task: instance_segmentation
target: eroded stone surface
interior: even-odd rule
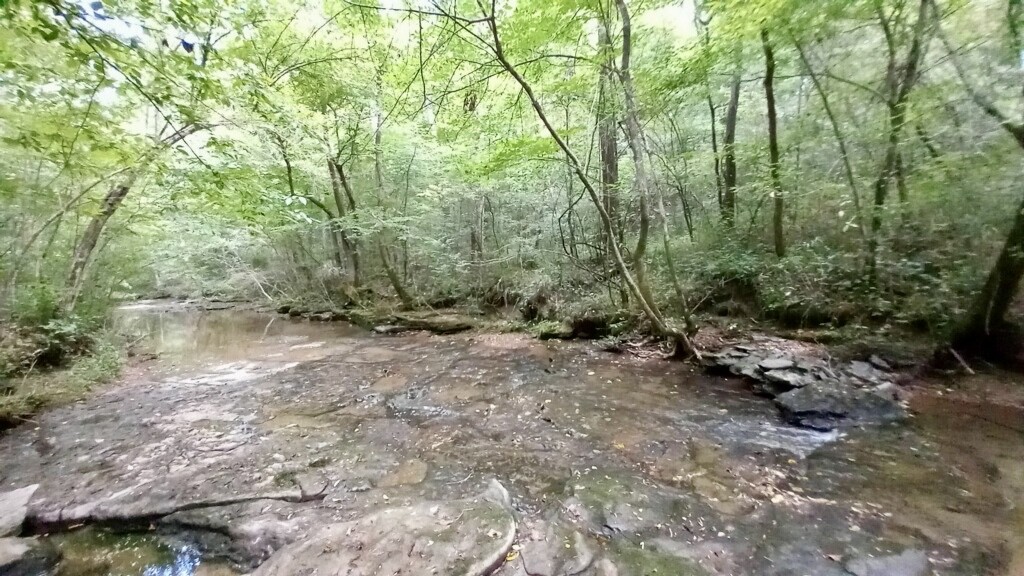
[[[6,492],[0,492],[0,537],[17,536],[20,532],[28,510],[28,503],[38,488],[39,484],[34,484]],[[10,466],[12,462],[6,462],[4,466]]]
[[[351,576],[391,576],[397,574],[447,574],[463,576],[487,576],[503,563],[514,542],[516,527],[507,491],[496,481],[486,492],[474,498],[449,502],[425,503],[383,510],[353,521],[329,525],[317,531],[307,538],[283,548],[275,553],[254,572],[252,576],[295,576],[309,574],[345,574]]]

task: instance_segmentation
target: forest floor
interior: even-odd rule
[[[150,541],[83,531],[33,541],[35,558],[54,558],[58,548],[70,570],[99,564],[111,573],[186,574],[249,570],[268,559],[258,574],[290,574],[305,569],[353,569],[352,574],[381,574],[381,557],[399,558],[407,574],[485,573],[493,556],[501,576],[689,574],[943,575],[1018,574],[1024,566],[1023,402],[1008,377],[988,375],[950,381],[918,380],[904,382],[913,417],[906,423],[824,432],[788,426],[771,404],[752,395],[746,381],[708,376],[694,364],[666,362],[649,350],[613,355],[588,342],[541,341],[524,335],[486,333],[377,335],[343,322],[308,322],[246,309],[201,310],[142,305],[127,311],[126,325],[145,332],[153,355],[129,365],[118,384],[77,404],[51,410],[0,436],[0,492],[39,483],[25,525],[37,533],[87,522],[104,529],[153,531],[166,554],[156,554]],[[493,478],[511,494],[511,507],[503,503]],[[315,542],[316,554],[304,554],[303,543]]]

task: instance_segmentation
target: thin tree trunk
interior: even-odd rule
[[[652,195],[652,183],[649,171],[648,160],[650,156],[637,105],[631,73],[630,61],[632,45],[631,40],[631,19],[625,0],[615,0],[622,23],[622,63],[619,74],[622,85],[625,105],[626,130],[635,165],[634,185],[638,189],[640,217],[640,234],[634,256],[634,268],[640,293],[649,302],[649,306],[656,315],[661,316],[646,276],[645,252],[650,223],[649,201]],[[694,349],[687,335],[696,333],[696,327],[688,313],[683,316],[686,324],[686,334],[673,334],[688,351]],[[676,277],[674,279],[683,308],[687,307]],[[661,318],[661,323],[667,327],[665,321]]]
[[[85,275],[85,270],[91,258],[106,224],[123,202],[138,177],[139,168],[131,172],[123,182],[112,187],[103,200],[99,213],[92,217],[81,238],[74,252],[70,273],[66,284],[68,290],[63,301],[62,308],[66,313],[73,310],[81,293]]]
[[[601,166],[601,195],[603,206],[611,221],[612,225],[610,230],[603,230],[601,235],[605,258],[612,253],[611,244],[617,242],[620,246],[624,240],[624,233],[620,209],[618,183],[619,177],[617,129],[617,121],[610,93],[614,77],[614,63],[611,53],[610,36],[603,24],[599,32],[599,41],[602,49],[609,53],[608,57],[601,71],[599,93],[599,117],[598,125]],[[628,306],[629,297],[626,286],[620,282],[619,289],[621,306]]]
[[[412,309],[416,307],[416,300],[411,295],[403,284],[401,276],[397,273],[392,262],[392,257],[389,249],[385,244],[385,235],[387,231],[386,226],[378,236],[378,247],[382,265],[389,280],[403,305],[407,309]],[[382,116],[377,112],[374,135],[374,170],[378,205],[383,207],[383,193],[384,187],[382,171]]]
[[[822,85],[819,77],[815,72],[801,44],[794,39],[794,45],[803,65],[822,101],[823,106],[835,137],[844,169],[844,173],[851,195],[855,212],[855,224],[866,248],[868,242],[868,237],[863,215],[861,196],[855,178],[846,142],[834,112],[827,94]]]
[[[331,177],[333,198],[340,218],[344,218],[347,212],[345,204],[345,200],[342,196],[343,192],[347,196],[350,210],[354,208],[354,197],[344,172],[343,166],[332,159],[328,159],[328,164]],[[361,281],[359,248],[357,243],[343,226],[339,231],[340,238],[347,254],[352,268],[352,286],[359,288]]]
[[[784,224],[784,202],[780,171],[780,156],[778,143],[777,113],[775,104],[774,79],[776,64],[772,45],[767,30],[762,29],[761,35],[766,65],[766,72],[764,80],[764,86],[767,104],[767,109],[770,163],[769,168],[774,200],[773,225],[773,236],[775,253],[777,257],[781,258],[785,256]]]
[[[718,205],[720,211],[724,210],[724,197],[723,182],[721,166],[721,157],[719,151],[717,131],[717,113],[710,91],[710,86],[707,96],[707,102],[710,114],[711,128],[711,143],[714,160],[713,164],[715,177]]]
[[[735,141],[741,85],[741,76],[738,70],[733,78],[728,106],[726,114],[723,150],[724,154],[723,163],[723,184],[722,221],[730,230],[734,225],[736,214],[736,203],[737,169],[735,155]]]
[[[883,212],[888,194],[890,182],[900,174],[901,164],[899,145],[906,118],[907,103],[910,93],[918,78],[918,71],[922,55],[922,43],[927,12],[928,0],[921,0],[910,48],[902,74],[902,78],[896,78],[895,52],[885,16],[880,14],[880,20],[890,47],[890,57],[887,72],[887,83],[890,87],[889,116],[889,130],[886,149],[880,173],[874,184],[874,203],[872,212],[871,231],[869,242],[869,277],[873,283],[877,278],[877,254],[883,219]]]
[[[613,224],[599,194],[578,159],[552,124],[546,114],[532,87],[512,64],[505,55],[498,31],[494,13],[484,16],[494,44],[493,48],[497,61],[513,78],[526,95],[545,129],[558,146],[569,159],[573,169],[599,214],[607,234],[612,235],[614,229]],[[656,333],[670,337],[688,338],[669,327],[661,316],[644,296],[627,265],[617,241],[610,243],[613,258],[621,276],[652,326]]]

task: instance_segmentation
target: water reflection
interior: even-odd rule
[[[325,339],[348,337],[366,334],[359,328],[344,322],[321,323],[281,317],[251,310],[227,309],[209,311],[153,304],[149,305],[133,305],[119,309],[114,317],[117,328],[139,342],[145,350],[172,361],[188,362],[215,359],[225,361],[264,357],[269,353],[286,351],[295,347],[314,347]]]
[[[142,573],[143,576],[191,576],[195,575],[201,563],[201,555],[198,549],[190,545],[186,545],[177,550],[174,555],[172,562],[165,564],[159,564],[146,566]]]

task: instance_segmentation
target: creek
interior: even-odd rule
[[[279,546],[308,538],[324,525],[353,520],[383,509],[466,499],[497,479],[510,493],[518,522],[517,545],[498,575],[556,573],[560,556],[578,536],[601,559],[581,574],[904,575],[1024,574],[1024,436],[1018,428],[932,394],[912,401],[913,418],[902,424],[825,433],[787,426],[770,403],[752,395],[746,382],[711,377],[689,364],[601,352],[586,342],[536,341],[520,334],[376,335],[342,322],[314,323],[243,309],[208,310],[154,301],[122,308],[117,319],[123,330],[138,333],[155,359],[130,365],[119,384],[77,404],[50,411],[0,437],[0,491],[39,483],[32,507],[52,511],[101,500],[140,510],[161,504],[289,490],[324,491],[323,500],[299,502],[265,499],[172,513],[126,535],[115,524],[45,538],[64,559],[38,568],[37,574],[214,575],[252,570]]]

